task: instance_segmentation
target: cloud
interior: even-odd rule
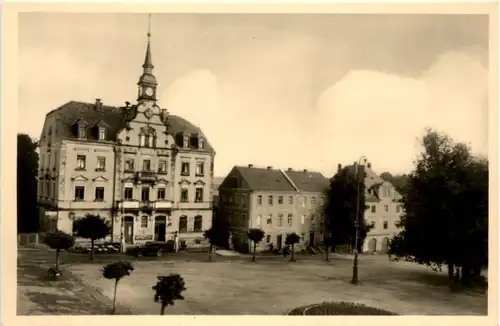
[[[487,70],[478,58],[466,52],[446,52],[438,56],[432,65],[418,78],[410,78],[374,71],[353,70],[337,83],[326,89],[321,95],[317,103],[315,121],[317,137],[322,140],[317,152],[323,159],[323,170],[332,170],[334,162],[353,162],[361,155],[365,155],[372,161],[377,171],[405,172],[409,171],[418,151],[416,137],[421,137],[426,126],[445,132],[458,141],[469,143],[476,152],[487,153],[487,127],[485,102],[487,95]]]

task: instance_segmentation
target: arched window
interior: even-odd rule
[[[184,216],[184,215],[179,218],[179,233],[186,233],[187,231],[187,216]]]
[[[140,134],[139,137],[140,142],[140,146],[144,147],[146,143],[146,136],[144,134]]]
[[[196,215],[194,219],[194,232],[202,232],[202,216],[200,215]]]

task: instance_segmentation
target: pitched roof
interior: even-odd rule
[[[311,192],[321,192],[325,191],[330,184],[329,180],[322,175],[322,174],[318,172],[302,171],[288,170],[284,172],[291,180],[294,184],[300,191]]]
[[[55,115],[57,137],[64,138],[77,138],[73,129],[75,122],[82,118],[90,127],[105,123],[108,127],[108,139],[115,142],[119,132],[125,127],[128,122],[134,119],[137,113],[137,106],[130,106],[130,108],[109,106],[102,104],[98,107],[93,103],[75,101],[71,101],[66,103],[57,109],[49,113]],[[168,131],[171,135],[175,135],[180,132],[186,132],[191,134],[198,133],[203,134],[201,129],[182,117],[174,115],[168,115],[166,126]],[[205,136],[205,147],[208,151],[213,149]]]
[[[233,187],[233,183],[228,180],[236,177],[242,179],[238,184],[238,188],[243,188],[260,191],[287,191],[296,192],[296,186],[300,191],[317,192],[321,192],[329,185],[328,181],[321,173],[315,172],[291,171],[285,171],[277,169],[239,166],[235,166],[226,179],[229,181],[223,183],[225,187]]]
[[[281,172],[280,170],[263,168],[251,167],[236,166],[235,170],[240,173],[243,180],[246,181],[247,185],[251,190],[276,191],[295,191],[295,189]]]

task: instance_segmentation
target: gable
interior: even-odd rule
[[[231,189],[236,188],[249,189],[249,187],[248,182],[246,182],[236,167],[233,167],[233,168],[224,179],[221,184],[220,183],[219,189]]]

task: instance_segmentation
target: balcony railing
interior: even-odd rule
[[[156,182],[158,177],[156,172],[151,171],[141,171],[136,173],[136,177],[138,181],[145,182]]]
[[[139,208],[143,210],[153,210],[154,208],[154,203],[150,201],[140,201],[139,204]]]

